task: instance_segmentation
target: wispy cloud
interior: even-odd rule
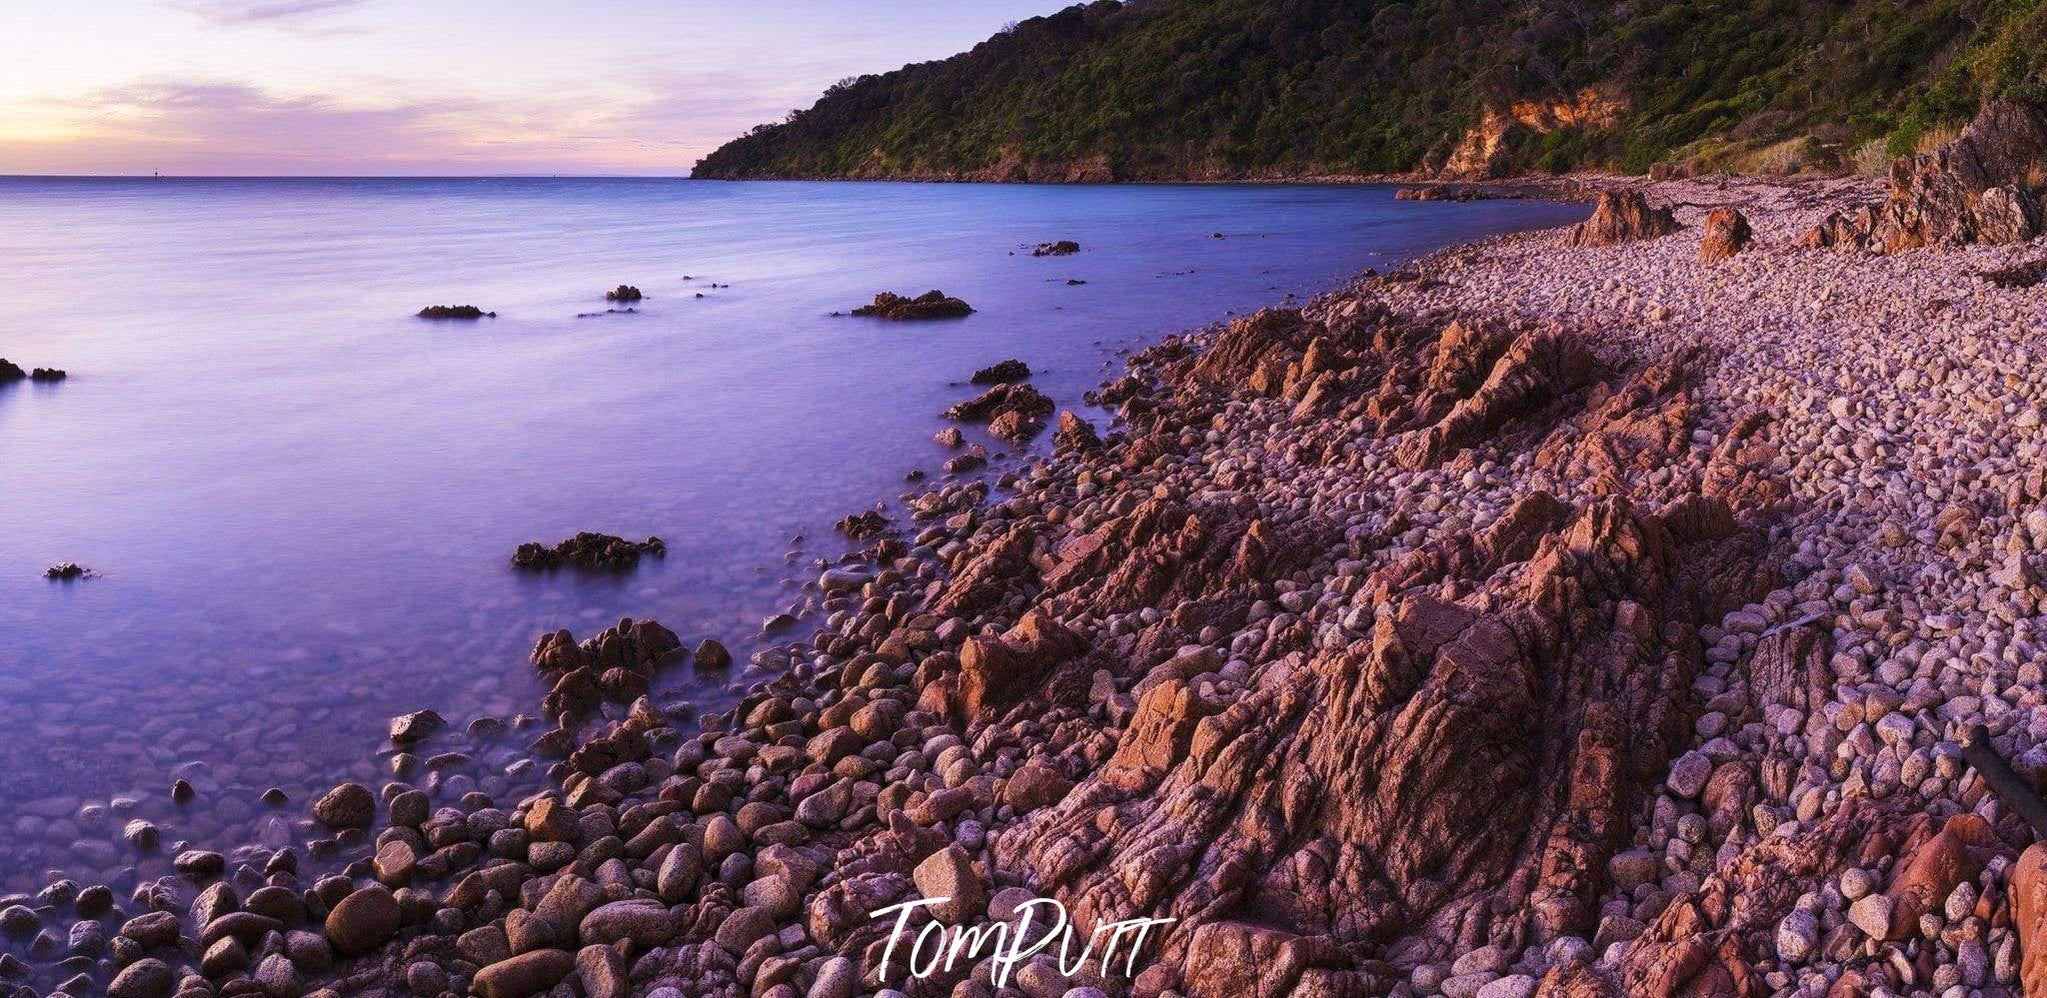
[[[286,25],[298,22],[321,19],[336,13],[368,4],[372,0],[170,0],[167,6],[201,18],[211,24],[226,27],[257,25]]]
[[[72,131],[58,138],[34,142],[0,142],[0,171],[61,172],[96,170],[206,174],[569,172],[647,172],[679,176],[721,135],[676,134],[673,114],[681,95],[665,94],[635,101],[606,100],[569,86],[545,98],[494,101],[475,97],[343,99],[328,95],[282,95],[235,80],[152,78],[73,98],[45,101],[51,111],[73,122]]]

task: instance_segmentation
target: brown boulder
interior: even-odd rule
[[[355,956],[370,952],[393,937],[400,926],[401,914],[398,902],[389,890],[381,886],[372,886],[355,891],[333,907],[325,922],[326,937],[336,952],[343,956]]]
[[[1736,208],[1722,206],[1714,209],[1706,215],[1699,257],[1702,263],[1715,263],[1734,256],[1748,246],[1753,239],[1754,233],[1746,217]]]
[[[2022,956],[2021,981],[2027,998],[2047,998],[2047,843],[2034,843],[2022,853],[2010,874],[2012,918],[2016,924]]]
[[[1976,879],[1988,859],[2002,847],[1987,821],[1973,813],[1966,812],[1950,817],[1940,831],[1917,846],[1899,864],[1887,893],[1892,902],[1888,939],[1894,941],[1917,936],[1921,915],[1939,911],[1958,884]]]
[[[543,949],[521,954],[483,968],[476,973],[472,985],[477,994],[485,998],[525,998],[550,991],[575,969],[575,958],[568,952],[557,949]]]
[[[1652,208],[1642,190],[1631,188],[1604,192],[1598,197],[1592,217],[1567,231],[1560,244],[1567,248],[1600,247],[1669,235],[1679,228],[1671,208]]]
[[[1102,442],[1093,425],[1087,420],[1068,410],[1061,412],[1057,429],[1053,437],[1054,449],[1061,451],[1093,451],[1101,448]]]

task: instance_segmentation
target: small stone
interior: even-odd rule
[[[1672,766],[1666,784],[1673,794],[1684,799],[1695,799],[1703,790],[1712,774],[1713,764],[1710,758],[1696,750],[1686,752]]]
[[[1854,902],[1848,909],[1848,920],[1871,938],[1881,940],[1885,938],[1889,930],[1892,902],[1888,895],[1872,893]]]

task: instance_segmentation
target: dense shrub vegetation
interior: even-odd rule
[[[737,138],[698,163],[698,176],[847,176],[1018,175],[1017,167],[1103,161],[1123,179],[1397,171],[1441,163],[1483,110],[1519,100],[1568,101],[1584,87],[1602,86],[1628,102],[1617,128],[1518,129],[1507,138],[1508,165],[1531,171],[1590,166],[1638,171],[1672,158],[1729,167],[1766,149],[1768,167],[1842,166],[1873,139],[1907,152],[1926,132],[1964,121],[1985,96],[2039,92],[2047,59],[2046,0],[1128,0],[1100,0],[1025,21],[955,57],[840,82],[810,108]]]

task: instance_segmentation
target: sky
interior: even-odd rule
[[[1072,0],[627,0],[587,3],[466,0],[0,0],[0,174],[333,175],[684,175],[700,156],[753,125],[808,105],[835,80],[962,52],[1012,21],[1055,11]]]

